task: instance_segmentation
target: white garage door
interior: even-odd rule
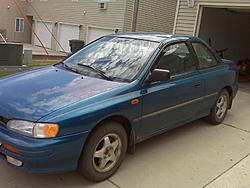
[[[59,37],[59,42],[61,46],[58,45],[58,47],[59,51],[63,51],[70,52],[69,40],[75,39],[79,39],[80,37],[80,30],[79,26],[63,24],[60,24]]]
[[[50,31],[49,33],[48,28],[51,32],[52,30],[52,23],[45,23],[47,25],[48,29],[46,27],[43,23],[38,21],[37,23],[36,21],[36,33],[42,42],[45,47],[47,48],[51,48],[51,41],[52,37]],[[34,36],[34,44],[38,46],[42,46],[41,45],[38,39]]]
[[[95,40],[100,37],[111,34],[115,33],[114,30],[110,29],[104,29],[89,27],[88,30],[88,43],[89,43]]]

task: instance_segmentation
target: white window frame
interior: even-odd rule
[[[24,18],[16,18],[15,21],[15,32],[20,32],[18,33],[23,32],[24,32],[25,23],[24,22]],[[17,28],[17,20],[19,20],[19,27],[17,31]],[[21,27],[20,21],[22,20],[23,24],[23,27]]]

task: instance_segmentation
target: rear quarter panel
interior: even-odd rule
[[[203,77],[205,81],[205,96],[207,96],[213,94],[217,94],[204,100],[203,108],[202,111],[207,114],[209,113],[217,98],[219,94],[225,87],[229,87],[232,89],[233,93],[232,92],[233,97],[235,96],[237,89],[237,83],[238,85],[237,78],[237,69],[233,66],[223,63],[221,63],[216,67],[201,71]]]

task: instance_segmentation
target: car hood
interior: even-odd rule
[[[59,69],[53,66],[44,68],[20,74],[0,80],[0,117],[3,117],[7,119],[23,119],[32,121],[36,121],[50,113],[64,107],[100,94],[120,86],[125,83],[114,82],[96,78],[83,76],[66,70]]]

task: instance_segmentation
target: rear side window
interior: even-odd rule
[[[192,72],[196,70],[196,65],[194,61],[193,60],[188,48],[185,43],[179,43],[177,44],[171,45],[164,49],[159,60],[156,68],[159,69],[169,70],[172,76],[188,73],[188,72]]]
[[[202,44],[198,43],[192,43],[194,49],[198,58],[199,63],[199,67],[200,69],[204,69],[216,66],[218,64],[216,59],[213,54],[209,51],[209,49]]]

